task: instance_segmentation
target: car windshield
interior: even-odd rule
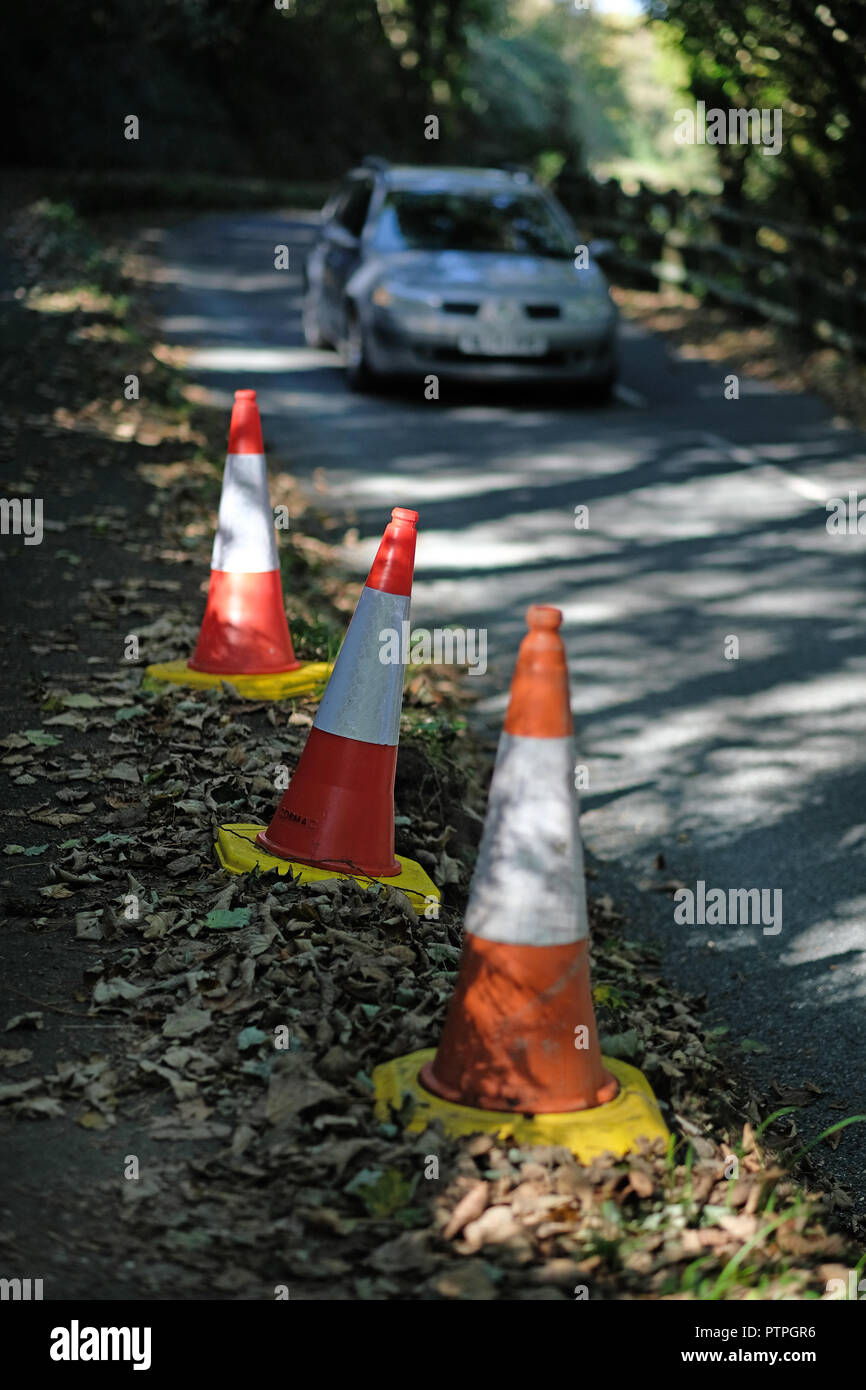
[[[408,250],[493,252],[553,257],[573,256],[574,251],[564,228],[541,197],[505,190],[460,192],[392,190],[388,194],[378,219],[373,239],[374,248],[382,253]]]

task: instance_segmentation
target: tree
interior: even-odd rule
[[[691,94],[713,106],[782,109],[783,145],[780,156],[767,159],[756,146],[717,146],[727,197],[733,201],[748,197],[768,205],[782,204],[823,223],[846,213],[863,213],[866,208],[860,140],[866,109],[866,44],[862,0],[838,0],[816,5],[810,0],[655,0],[650,11],[655,22],[667,26],[689,59]]]

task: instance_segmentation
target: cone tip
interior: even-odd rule
[[[255,389],[240,389],[235,391],[229,430],[229,453],[236,455],[263,455],[263,445],[261,424]]]
[[[391,512],[391,516],[367,579],[365,587],[403,596],[411,595],[418,514],[415,510],[395,506]]]
[[[550,605],[531,605],[526,614],[527,627],[531,631],[557,631],[562,624],[563,616],[562,611]]]
[[[551,605],[531,605],[526,614],[528,631],[521,643],[511,687],[509,703],[503,728],[507,734],[525,737],[556,738],[570,736],[573,730],[565,649],[559,630],[563,617],[561,610]]]

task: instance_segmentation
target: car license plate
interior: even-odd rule
[[[461,351],[466,354],[499,357],[528,356],[527,357],[543,356],[547,349],[546,339],[537,336],[521,335],[491,331],[461,335],[458,341]]]

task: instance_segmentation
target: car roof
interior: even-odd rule
[[[487,188],[496,189],[522,189],[538,191],[529,174],[497,168],[480,168],[461,166],[436,166],[392,165],[379,170],[364,169],[362,172],[379,174],[389,188],[438,191]]]

